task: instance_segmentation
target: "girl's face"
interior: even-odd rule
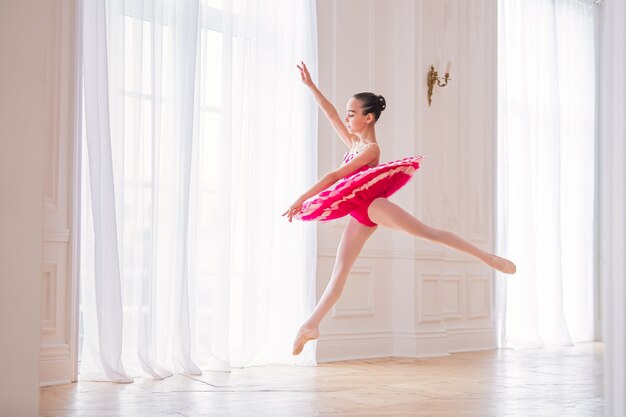
[[[374,119],[373,113],[369,113],[366,115],[362,115],[362,106],[360,101],[352,97],[348,102],[346,106],[346,115],[344,121],[345,125],[351,133],[361,133],[369,126],[373,123]]]

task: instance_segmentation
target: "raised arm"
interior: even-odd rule
[[[326,98],[313,82],[305,63],[301,61],[301,65],[296,65],[300,71],[302,81],[311,91],[320,108],[331,124],[339,136],[348,148],[352,148],[353,142],[359,139],[354,135],[350,133],[344,124],[336,109]]]

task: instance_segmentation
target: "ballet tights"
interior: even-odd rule
[[[330,280],[323,294],[309,319],[303,325],[301,329],[310,329],[317,328],[322,319],[328,312],[340,297],[351,269],[368,238],[373,234],[377,227],[370,227],[362,225],[353,218],[350,218],[349,222],[344,231],[338,249],[335,264]]]
[[[369,207],[368,214],[372,221],[377,224],[396,230],[401,231],[413,236],[441,244],[476,257],[491,267],[509,274],[515,273],[516,268],[514,264],[508,260],[484,251],[454,233],[444,230],[434,228],[423,223],[400,207],[385,198],[378,198],[373,201]]]
[[[368,212],[369,217],[374,223],[452,248],[476,257],[488,265],[505,273],[515,273],[515,266],[512,262],[484,251],[455,234],[451,232],[434,228],[423,223],[400,207],[384,198],[380,198],[373,201],[369,207]],[[350,271],[354,263],[368,238],[373,234],[377,227],[368,227],[358,222],[353,218],[351,218],[341,238],[334,267],[331,278],[320,300],[308,320],[301,326],[296,343],[299,348],[294,350],[299,352],[306,341],[314,337],[301,339],[303,333],[311,332],[318,328],[322,319],[339,299]]]

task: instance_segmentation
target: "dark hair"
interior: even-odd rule
[[[353,95],[353,98],[357,99],[362,103],[363,115],[366,115],[373,112],[376,122],[379,118],[381,113],[386,107],[386,103],[385,98],[381,95],[376,95],[370,92],[364,92]]]

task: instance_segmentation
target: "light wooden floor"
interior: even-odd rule
[[[582,344],[575,347],[544,350],[499,350],[453,354],[447,357],[424,359],[408,359],[396,358],[339,362],[312,367],[278,366],[237,369],[229,373],[206,372],[200,377],[174,376],[161,382],[137,378],[133,384],[84,382],[41,389],[41,413],[42,417],[61,416],[109,417],[114,416],[194,416],[369,416],[494,417],[519,416],[600,417],[603,413],[603,344]]]

